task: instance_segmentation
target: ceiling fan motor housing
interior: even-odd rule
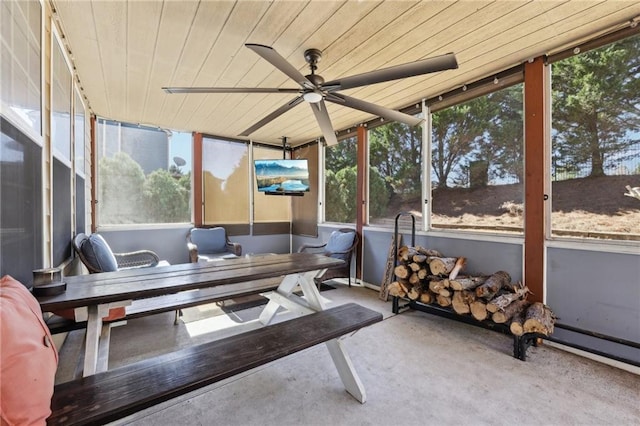
[[[310,64],[313,73],[317,67],[317,63],[321,60],[322,54],[322,52],[318,49],[312,49],[314,48],[305,50],[304,55],[306,62]]]

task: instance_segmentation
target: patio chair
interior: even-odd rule
[[[238,243],[232,243],[227,236],[226,231],[223,227],[215,227],[211,228],[193,228],[187,235],[187,245],[189,252],[190,261],[193,263],[232,258],[238,257],[242,255],[242,246]]]
[[[312,252],[321,253],[327,256],[341,259],[345,261],[345,265],[339,268],[327,269],[323,275],[314,279],[319,288],[322,282],[336,278],[348,278],[348,285],[351,286],[351,260],[359,241],[358,233],[353,229],[349,228],[342,228],[332,232],[327,242],[323,244],[303,244],[297,252]]]
[[[97,234],[87,235],[83,233],[78,233],[72,242],[73,247],[82,262],[91,273],[110,272],[125,269],[156,266],[159,262],[159,258],[157,254],[150,250],[141,250],[123,253],[114,253],[101,235]]]

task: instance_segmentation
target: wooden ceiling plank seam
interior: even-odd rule
[[[174,69],[174,73],[167,80],[154,79],[153,83],[159,88],[166,86],[188,86],[196,79],[197,75],[201,73],[207,59],[211,54],[215,44],[234,7],[234,2],[199,3],[207,7],[199,7],[193,18],[192,28],[185,40],[181,55]],[[163,102],[163,114],[168,114],[172,119],[171,123],[180,122],[186,116],[190,116],[197,106],[187,102],[188,97],[179,95],[169,95],[164,92],[159,92],[158,96],[162,96]],[[208,39],[207,35],[213,33],[216,37],[206,47],[202,41]],[[187,65],[194,61],[199,61],[199,66],[195,69]]]
[[[171,75],[168,80],[172,81],[173,80],[180,64],[184,62],[183,60],[185,53],[186,42],[196,27],[195,22],[196,17],[200,8],[200,4],[199,2],[191,17],[190,24],[185,35],[185,40],[176,59],[176,65],[171,68]],[[170,100],[164,95],[158,109],[160,115],[171,114],[171,112],[167,112],[167,109],[180,110],[184,104]],[[146,81],[147,88],[144,103],[144,107],[145,115],[151,115],[151,113],[147,111],[147,106],[150,102],[150,96],[154,79],[150,78]],[[153,50],[153,64],[161,62],[158,58],[160,47],[160,37],[156,37],[156,39]],[[162,24],[163,17],[166,16],[163,2],[162,12],[158,24],[158,34],[162,33],[160,29]],[[150,71],[149,75],[154,75],[154,73]],[[167,123],[173,125],[174,122]],[[158,94],[153,97],[157,98]],[[157,105],[154,101],[152,104]]]
[[[423,19],[421,14],[415,9],[423,8],[434,3],[429,3],[417,1],[415,2],[387,2],[383,3],[371,11],[340,37],[339,37],[323,48],[323,59],[321,67],[323,73],[332,72],[333,67],[340,61],[350,61],[349,54],[358,49],[368,41],[374,34],[386,31],[397,29],[404,32],[409,31],[413,28],[404,21],[401,26],[396,24],[408,15],[418,17],[417,19]],[[393,34],[389,34],[391,38],[395,38]],[[400,9],[398,5],[404,6]]]
[[[334,15],[344,6],[345,2],[330,2],[334,5],[338,5],[338,8],[327,8],[325,4],[321,4],[318,2],[309,2],[301,12],[274,42],[271,46],[277,50],[279,54],[289,61],[293,66],[304,73],[304,68],[307,65],[301,53],[299,58],[292,59],[293,54],[301,48],[302,43],[289,50],[282,50],[282,47],[278,47],[279,40],[288,39],[288,33],[293,32],[300,37],[308,38],[315,30],[314,22],[322,22]],[[254,94],[252,99],[246,99],[245,103],[249,104],[246,116],[252,117],[252,110],[259,106],[262,108],[263,113],[254,113],[255,119],[237,132],[241,132],[248,127],[277,108],[285,102],[285,98],[279,99],[276,103],[273,96]],[[280,87],[292,81],[280,71],[276,69],[265,61],[259,61],[272,69],[271,73],[268,73],[263,82],[269,85],[263,87]],[[272,102],[268,103],[268,98],[272,98]],[[207,121],[213,115],[208,114]],[[268,108],[265,102],[269,104]],[[295,87],[294,83],[291,87]]]
[[[397,93],[399,89],[393,87],[393,85],[391,85],[377,92],[379,96],[385,93]],[[526,37],[536,41],[530,46],[534,44],[541,45],[541,39],[528,31],[526,34],[525,32]],[[469,68],[475,70],[475,75],[472,77],[474,80],[478,78],[478,74],[479,68],[471,66],[468,66],[471,64],[465,64],[468,65],[464,68]],[[432,78],[429,76],[424,77],[419,77],[422,79],[418,82],[415,84],[421,85],[427,79]],[[505,45],[493,49],[496,51],[504,51]],[[515,63],[510,63],[505,65],[508,67],[518,65]],[[521,63],[528,58],[520,58],[517,63]],[[511,36],[508,42],[510,44],[515,42]],[[538,32],[542,32],[544,34],[548,34],[548,32],[543,30],[538,30]],[[470,81],[462,81],[458,84],[462,85]],[[539,56],[539,54],[535,54],[532,56]],[[491,63],[495,64],[495,60]],[[551,36],[550,39],[554,39]],[[486,55],[485,58],[485,63],[486,61]],[[457,75],[460,77],[460,74]]]
[[[485,40],[499,35],[498,31],[502,31],[509,26],[506,24],[512,15],[517,15],[521,23],[526,23],[528,14],[523,12],[520,7],[507,12],[503,15],[496,17],[496,19],[482,26],[481,28],[489,29],[489,34],[484,33],[480,35],[468,33],[454,42],[454,43],[470,46],[468,49],[457,49],[455,44],[451,46],[459,59],[461,54],[467,50],[471,50],[476,51],[478,45],[474,45],[473,42],[464,42],[466,38],[477,38]],[[389,94],[398,92],[397,86],[403,85],[402,81],[388,83],[386,87],[381,88],[376,91],[377,97],[381,99],[389,99]],[[443,74],[439,73],[416,77],[415,85],[423,86],[428,80],[432,80]],[[406,98],[400,101],[389,104],[392,109],[401,109],[402,105],[406,105]],[[458,61],[463,69],[468,67],[467,61]],[[420,100],[413,95],[409,98],[414,101],[408,104],[412,104]],[[361,96],[362,92],[371,88],[364,88],[356,95]],[[495,25],[501,21],[505,21],[505,26]],[[365,92],[364,95],[368,97],[370,95]],[[495,33],[494,35],[489,37],[490,33]],[[538,14],[540,12],[531,12]],[[470,68],[476,69],[474,66]],[[514,25],[509,28],[514,28]],[[448,72],[444,71],[445,75]]]
[[[261,44],[269,45],[275,40],[286,30],[287,15],[293,15],[292,19],[299,16],[300,12],[304,7],[305,3],[299,2],[294,2],[293,5],[299,5],[299,8],[292,7],[291,3],[280,2],[272,4],[245,42],[249,42],[253,38],[259,39]],[[248,64],[243,67],[246,69],[241,77],[237,79],[238,83],[233,87],[261,87],[259,81],[252,81],[259,74],[258,67],[265,68],[273,68],[273,66],[265,61],[261,61],[259,56],[249,49],[244,47],[234,59],[242,66],[243,62],[237,58],[245,56],[255,58],[253,61],[244,61]],[[247,98],[256,94],[244,94],[239,96],[219,95],[221,97],[220,104],[226,105],[225,111],[229,113]],[[281,24],[274,27],[271,23],[269,19],[272,15],[276,15],[275,21]],[[227,113],[216,118],[223,122],[227,122]],[[265,25],[272,28],[261,29]],[[211,118],[212,114],[207,115],[207,119]],[[278,5],[277,9],[274,5]]]
[[[150,84],[157,88],[157,97],[162,99],[160,113],[170,115],[172,123],[179,121],[185,116],[189,114],[185,96],[168,95],[161,91],[161,87],[174,84],[175,75],[185,68],[182,64],[191,62],[186,59],[193,50],[197,50],[199,54],[192,55],[197,63],[197,67],[191,67],[190,78],[191,85],[203,71],[207,60],[213,55],[213,51],[221,36],[222,31],[229,21],[237,2],[212,2],[210,3],[198,3],[190,19],[190,25],[186,33],[180,49],[180,54],[176,55],[176,62],[172,69],[171,75],[165,77],[164,75],[154,76],[150,79]],[[205,33],[214,34],[213,40],[209,43],[203,42]],[[173,20],[175,15],[171,10],[166,12],[166,20]],[[171,7],[182,8],[181,4],[172,2]],[[206,50],[206,54],[202,55],[202,50]],[[169,30],[169,34],[174,33]]]
[[[477,81],[483,77],[478,75],[483,73],[474,72],[472,76],[465,79],[457,85],[460,86],[465,82]],[[493,68],[490,72],[484,73],[484,78],[488,75],[495,74],[496,72]],[[529,34],[528,37],[539,41],[539,38],[536,37],[535,34]],[[474,66],[469,67],[469,68],[475,71],[482,69]],[[404,104],[407,105],[411,105],[413,102],[406,101],[405,99]],[[448,84],[447,83],[446,90],[450,90],[452,85]],[[511,67],[513,64],[509,60],[507,66]],[[538,44],[534,42],[529,47],[534,47]],[[527,59],[523,57],[519,63],[522,63]],[[538,31],[540,32],[544,32],[544,28]],[[430,95],[433,96],[437,95],[437,92]],[[500,52],[500,49],[496,49],[496,51]],[[495,65],[496,61],[491,62]],[[538,53],[534,56],[540,56]]]
[[[376,11],[380,9],[379,5],[374,8],[368,11],[357,23],[357,25],[361,23],[369,17]],[[251,98],[255,98],[255,94],[247,94],[241,101],[241,103],[245,101],[248,103],[252,102]],[[302,69],[303,74],[310,72],[309,69]],[[386,16],[388,16],[388,10],[382,13]],[[259,87],[259,84],[254,83],[254,87]],[[229,112],[234,106],[230,105]],[[353,27],[351,27],[349,31],[353,31]],[[338,37],[335,39],[341,39],[344,37]],[[225,121],[226,116],[221,119]],[[240,107],[242,106],[236,105],[234,107]],[[335,43],[335,40],[331,43],[331,44]],[[386,3],[381,3],[382,6]],[[324,57],[323,60],[327,60]],[[400,3],[404,4],[405,2]],[[211,114],[208,116],[211,117]]]
[[[387,43],[383,47],[379,47],[376,39],[376,55],[365,55],[366,49],[360,49],[362,60],[357,62],[352,60],[351,65],[353,69],[345,71],[345,74],[358,74],[358,69],[371,70],[385,68],[394,65],[424,58],[436,52],[445,53],[451,50],[445,47],[433,46],[426,52],[422,51],[419,56],[408,53],[412,50],[419,50],[427,41],[466,20],[475,21],[470,17],[476,14],[468,10],[464,3],[456,2],[439,13],[431,19],[416,27],[414,32],[407,33]],[[481,3],[482,7],[475,6],[480,11],[493,3],[493,1],[484,1],[482,2],[474,2],[474,6]],[[416,38],[415,33],[425,36]],[[349,92],[356,95],[356,92]]]
[[[121,47],[125,45],[126,40],[121,38],[126,34],[122,26],[126,21],[126,17],[122,16],[123,10],[119,8],[117,3],[101,2],[92,2],[91,4],[93,11],[93,19],[96,30],[97,43],[105,85],[106,105],[106,114],[113,115],[115,111],[122,111],[123,106],[121,101],[124,90],[124,82],[126,77],[123,73],[122,66],[118,70],[118,65],[126,62],[126,51]],[[120,118],[123,114],[117,114]]]
[[[206,54],[199,56],[202,58],[197,69],[192,71],[188,84],[180,84],[186,86],[195,86],[198,78],[204,73],[208,62],[210,61],[219,42],[223,32],[232,18],[234,12],[238,6],[238,1],[232,3],[230,9],[223,15],[223,19],[219,22],[215,32],[215,36],[208,46]],[[178,107],[173,116],[176,121],[183,121],[185,116],[190,117],[189,110],[187,108],[187,96],[179,95],[171,95],[163,94],[165,102],[178,103]],[[194,19],[199,20],[202,15],[210,16],[209,14],[216,11],[219,4],[218,2],[200,3],[206,6],[203,10],[199,8]],[[193,46],[200,47],[200,39],[190,36],[184,43],[183,50],[185,54],[191,49],[186,49],[185,46]],[[173,80],[168,81],[157,81],[158,87],[170,85],[174,85]],[[205,100],[205,96],[202,94],[200,102],[194,107],[190,107],[194,110],[201,108]],[[184,126],[188,126],[188,121]],[[197,131],[200,129],[193,129]]]
[[[323,21],[316,31],[309,35],[299,46],[311,47],[306,45],[307,41],[313,38],[316,40],[314,46],[323,48],[323,44],[328,44],[328,42],[323,43],[321,39],[329,37],[333,39],[340,37],[360,19],[365,16],[374,8],[379,6],[382,2],[366,2],[366,4],[348,2],[350,3],[343,3],[339,10],[342,12],[339,16],[337,9],[327,20]],[[336,31],[335,27],[347,27],[341,32]],[[342,22],[335,23],[334,20],[342,20]],[[284,57],[289,61],[291,62],[291,57]],[[342,23],[342,26],[337,24]],[[282,116],[277,119],[280,120]],[[299,62],[299,59],[295,62]]]
[[[160,21],[164,4],[159,2],[128,2],[129,16],[127,24],[129,35],[127,52],[128,62],[132,65],[127,67],[127,90],[128,104],[127,115],[136,116],[144,116],[149,92],[149,81],[148,77],[151,73],[156,56]],[[138,19],[138,16],[143,17],[147,19]],[[131,43],[135,45],[129,47]]]
[[[496,13],[492,10],[488,11],[486,11],[486,16],[491,18],[492,20]],[[370,91],[376,90],[380,90],[378,88],[374,89],[369,86]],[[487,22],[482,26],[485,26],[489,24],[489,22]],[[504,9],[501,10],[506,14],[507,12],[508,14],[508,11],[504,11]],[[383,97],[379,96],[378,97],[379,99],[381,98],[385,99]],[[378,104],[382,104],[384,103],[379,101]],[[373,118],[371,115],[367,114],[369,117]],[[379,84],[377,85],[374,86],[384,86]],[[517,5],[518,8],[522,5]],[[464,34],[460,36],[461,37],[465,36],[464,35]],[[388,84],[394,84],[392,83],[385,83]],[[457,22],[460,23],[461,21]],[[487,7],[489,6],[488,4]],[[482,8],[485,9],[487,8]]]
[[[268,8],[268,3],[262,3],[262,7],[256,7],[254,3],[250,2],[238,2],[223,27],[218,38],[214,44],[211,54],[205,61],[202,70],[198,75],[193,85],[198,86],[216,86],[221,74],[238,50],[243,48],[243,44],[251,30],[253,23],[263,15]],[[198,109],[202,108],[205,103],[212,102],[213,107],[221,101],[213,97],[209,94],[204,94],[201,98]],[[187,118],[185,123],[190,126],[194,121],[194,114]],[[199,82],[206,77],[207,84]],[[247,27],[247,22],[251,23]]]
[[[381,51],[400,38],[415,30],[421,26],[426,26],[428,21],[435,18],[433,13],[439,14],[445,9],[451,6],[448,2],[420,2],[417,6],[407,11],[384,27],[384,31],[379,31],[360,44],[374,46],[376,50]],[[370,56],[365,49],[358,45],[353,48],[348,54],[342,55],[328,66],[323,68],[323,72],[333,76],[328,80],[332,80],[361,72],[352,70],[356,68]],[[436,6],[439,9],[433,10]],[[327,53],[331,55],[332,51]]]
[[[488,4],[479,11],[478,14],[470,15],[460,19],[449,27],[447,31],[451,31],[458,36],[452,39],[442,31],[426,39],[437,46],[442,46],[447,45],[447,50],[456,52],[459,67],[464,67],[464,62],[454,47],[468,37],[472,39],[483,38],[475,34],[486,29],[490,29],[491,24],[514,9],[518,9],[521,5],[515,2],[508,2],[504,3],[496,3]],[[404,85],[406,82],[402,80],[397,80],[391,82],[385,83],[376,91],[378,99],[382,98],[381,91],[395,91],[400,86]],[[368,87],[358,88],[351,92],[356,97],[365,97],[374,91],[372,87]],[[421,49],[421,42],[413,47],[405,51],[404,53],[416,57],[412,52],[418,53]],[[431,74],[415,77],[415,79],[421,79],[430,78]],[[471,19],[475,24],[472,31],[466,29],[472,27],[468,24]],[[432,50],[427,54],[433,54],[436,50]],[[394,58],[394,65],[396,61]]]
[[[338,10],[344,6],[345,2],[328,2],[339,9],[326,7],[326,3],[313,2],[309,2],[306,6],[291,24],[286,29],[278,39],[273,43],[272,47],[277,50],[279,54],[289,61],[295,67],[302,71],[306,65],[302,54],[294,60],[292,58],[294,52],[300,50],[303,43],[283,51],[282,47],[278,47],[279,40],[291,38],[286,35],[290,32],[295,32],[300,37],[306,38],[316,30],[314,24],[316,22],[324,22],[332,16],[336,14]],[[287,98],[282,98],[275,101],[275,97],[267,95],[262,95],[254,94],[253,98],[245,100],[249,105],[249,109],[245,111],[246,124],[238,131],[238,134],[283,104]],[[283,84],[287,84],[292,81],[279,70],[264,61],[259,61],[267,65],[272,70],[263,81],[268,82],[266,87],[282,87]],[[213,111],[211,111],[204,120],[209,121],[213,115]],[[262,113],[253,111],[256,108],[261,108]],[[267,99],[271,98],[271,104]]]

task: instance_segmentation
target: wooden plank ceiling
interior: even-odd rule
[[[84,95],[92,112],[101,117],[183,131],[193,131],[233,138],[296,95],[288,94],[167,94],[160,88],[164,86],[270,87],[299,88],[295,83],[243,44],[254,43],[271,46],[304,74],[310,73],[302,52],[314,47],[324,52],[317,71],[327,81],[451,52],[456,54],[459,65],[457,69],[349,90],[342,93],[393,109],[405,107],[524,62],[531,58],[556,51],[596,34],[612,30],[640,15],[640,1],[370,1],[159,1],[83,1],[51,0],[75,64]],[[321,137],[321,132],[308,105],[302,103],[251,135],[253,140],[280,145],[282,135],[294,146]],[[329,114],[335,130],[348,128],[373,118],[368,114],[327,102]]]

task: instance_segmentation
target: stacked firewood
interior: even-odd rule
[[[394,270],[396,280],[389,285],[389,295],[406,298],[426,304],[435,304],[452,310],[460,315],[470,315],[478,321],[488,320],[501,324],[509,324],[512,334],[519,336],[525,333],[537,333],[548,336],[553,332],[555,317],[549,307],[539,302],[532,303],[526,299],[530,290],[520,283],[512,283],[510,275],[504,271],[499,271],[491,275],[460,275],[466,264],[466,257],[446,257],[436,250],[421,247],[403,246],[398,251],[398,263]]]

